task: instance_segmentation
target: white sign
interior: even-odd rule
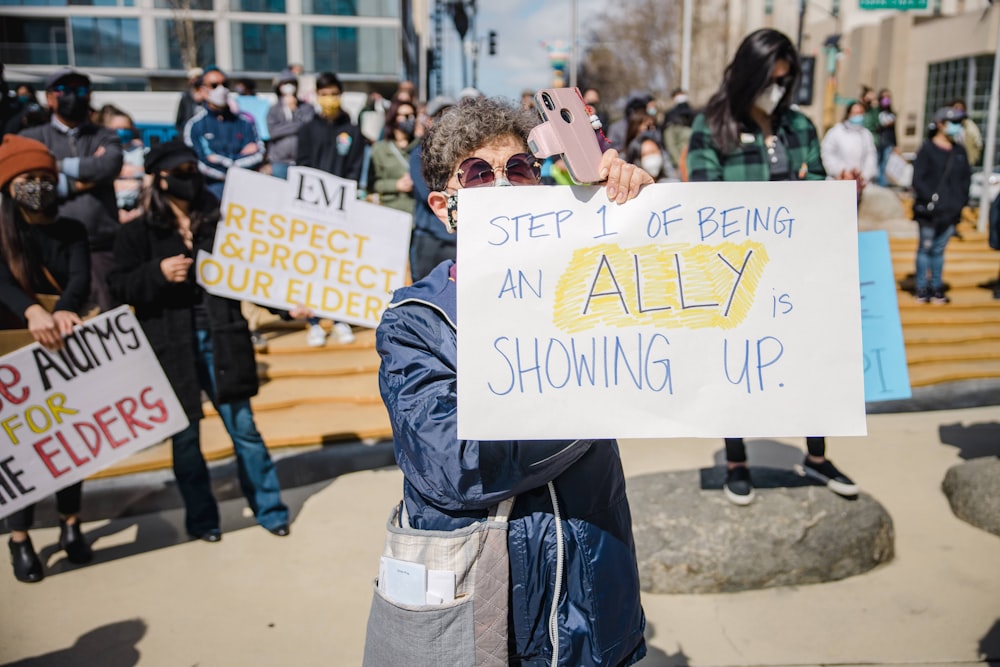
[[[462,189],[459,195],[458,299],[459,437],[476,439],[604,437],[761,436],[863,435],[866,431],[861,334],[855,183],[818,181],[783,183],[674,183],[649,186],[627,205],[610,204],[602,187],[531,187]]]
[[[243,169],[228,170],[221,215],[212,254],[200,252],[197,258],[197,280],[207,291],[217,295],[287,310],[296,305],[310,307],[317,316],[370,327],[377,325],[394,289],[403,286],[407,263],[411,216],[402,212],[357,200],[355,183],[318,170],[292,166],[287,181]]]
[[[159,442],[186,428],[189,422],[141,328],[128,306],[123,306],[85,322],[64,339],[64,348],[53,353],[36,342],[0,358],[0,517],[5,516],[101,470],[139,450]]]

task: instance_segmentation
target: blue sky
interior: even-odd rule
[[[534,89],[551,86],[552,78],[547,49],[543,44],[562,40],[568,47],[571,34],[572,0],[508,0],[504,2],[480,2],[476,30],[481,39],[478,87],[489,96],[500,95],[517,98],[525,87]],[[459,56],[459,37],[450,21],[446,22],[445,39],[445,65],[444,86],[453,96],[463,87]],[[588,24],[606,3],[596,0],[577,0],[578,37],[584,35]],[[486,36],[491,29],[497,32],[497,56],[487,55]]]

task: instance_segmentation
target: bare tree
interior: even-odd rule
[[[195,20],[192,14],[192,10],[211,9],[211,3],[206,4],[203,0],[164,0],[173,12],[172,25],[177,47],[179,50],[182,69],[187,70],[199,66],[199,45],[208,40],[214,39],[214,28],[210,22]]]
[[[661,99],[668,97],[670,90],[680,83],[680,19],[681,9],[679,0],[623,0],[612,5],[594,20],[595,28],[590,29],[583,59],[581,80],[601,91],[602,98],[610,102],[624,100],[632,90],[648,92]]]

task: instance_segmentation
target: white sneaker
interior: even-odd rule
[[[309,326],[306,341],[308,346],[313,347],[321,347],[325,345],[327,336],[326,332],[320,324],[313,324]]]
[[[333,332],[338,342],[342,344],[349,344],[355,342],[355,337],[349,324],[338,322],[333,325]]]

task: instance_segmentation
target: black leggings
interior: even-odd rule
[[[730,463],[747,463],[747,458],[745,444],[743,438],[740,437],[736,438],[725,438],[726,460]],[[825,457],[825,439],[823,436],[806,438],[808,453],[815,457]]]
[[[56,497],[57,510],[61,516],[77,515],[80,511],[82,500],[82,481],[76,483],[57,492]],[[12,531],[27,531],[32,527],[34,520],[34,503],[13,513],[6,518],[8,529]]]

